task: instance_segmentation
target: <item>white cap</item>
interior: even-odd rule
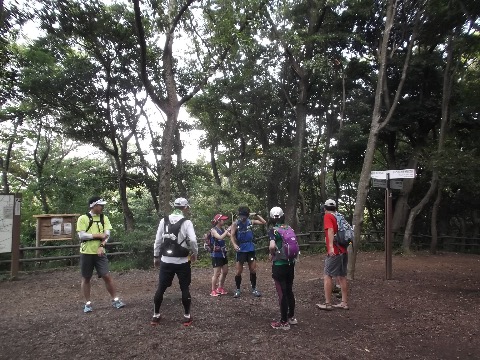
[[[174,207],[190,207],[190,206],[187,199],[183,198],[176,198],[174,202]]]
[[[279,207],[273,207],[270,211],[270,218],[279,218],[283,216],[284,214],[283,210]]]
[[[326,200],[324,205],[327,206],[332,207],[336,207],[336,202],[334,200],[330,199],[329,199],[327,200]]]

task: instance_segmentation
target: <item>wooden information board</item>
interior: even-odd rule
[[[72,240],[75,238],[76,228],[76,222],[80,214],[47,214],[43,215],[34,215],[33,217],[37,219],[36,235],[37,245],[38,246],[40,241],[53,241]]]

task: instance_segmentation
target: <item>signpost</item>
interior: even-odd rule
[[[403,190],[403,180],[390,180],[390,182],[389,184],[391,189]],[[375,187],[387,188],[387,181],[384,179],[377,179],[373,178],[372,181],[372,186]]]
[[[373,187],[380,187],[385,188],[385,251],[386,279],[388,280],[392,279],[392,204],[392,189],[403,189],[403,180],[391,180],[394,179],[415,178],[415,169],[405,169],[401,170],[371,171],[372,183]]]
[[[18,274],[19,269],[20,249],[20,243],[21,221],[21,214],[22,194],[16,193],[14,199],[15,199],[13,213],[12,239],[11,260],[11,275],[12,279],[16,278]]]

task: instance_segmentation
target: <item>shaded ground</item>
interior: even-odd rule
[[[102,280],[94,280],[92,288],[94,313],[83,315],[79,276],[76,269],[24,275],[17,281],[0,281],[0,359],[230,359],[456,359],[478,359],[480,355],[480,256],[447,254],[433,256],[421,254],[405,257],[394,257],[393,268],[394,280],[384,281],[384,253],[361,253],[358,257],[356,279],[351,284],[350,311],[337,310],[325,313],[313,305],[323,300],[320,278],[323,255],[304,256],[297,267],[294,289],[297,301],[296,316],[300,324],[289,331],[274,330],[269,327],[270,320],[278,319],[279,311],[269,263],[259,263],[259,285],[264,297],[254,299],[247,291],[248,281],[244,281],[243,298],[235,299],[231,296],[233,285],[233,267],[227,279],[229,295],[219,298],[209,297],[210,269],[194,269],[192,287],[194,324],[186,329],[180,323],[182,308],[177,284],[168,290],[162,308],[163,321],[157,328],[148,325],[152,312],[152,300],[157,281],[157,271],[133,271],[113,274],[127,307],[120,310],[112,309]]]

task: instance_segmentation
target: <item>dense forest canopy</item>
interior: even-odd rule
[[[201,233],[216,212],[233,214],[242,203],[265,215],[272,206],[284,207],[288,222],[305,231],[321,228],[321,204],[329,197],[338,201],[340,210],[357,226],[355,231],[383,229],[383,190],[371,187],[369,171],[414,168],[417,178],[404,181],[402,190],[394,191],[394,232],[404,233],[403,246],[408,251],[412,233],[478,235],[480,228],[479,166],[480,107],[480,3],[472,1],[447,0],[399,1],[347,0],[137,1],[118,1],[43,0],[29,2],[28,7],[13,1],[2,2],[0,12],[0,138],[1,192],[23,192],[25,201],[24,242],[32,236],[32,213],[83,212],[89,194],[101,194],[110,200],[109,211],[117,217],[118,231],[154,230],[159,215],[168,213],[174,197],[187,196],[193,205],[192,217]],[[196,128],[205,133],[198,146],[209,151],[209,160],[186,161],[181,137]],[[24,37],[25,24],[36,24],[39,33]],[[85,145],[96,150],[94,157],[84,155]],[[188,111],[191,121],[178,116],[181,108]]]

